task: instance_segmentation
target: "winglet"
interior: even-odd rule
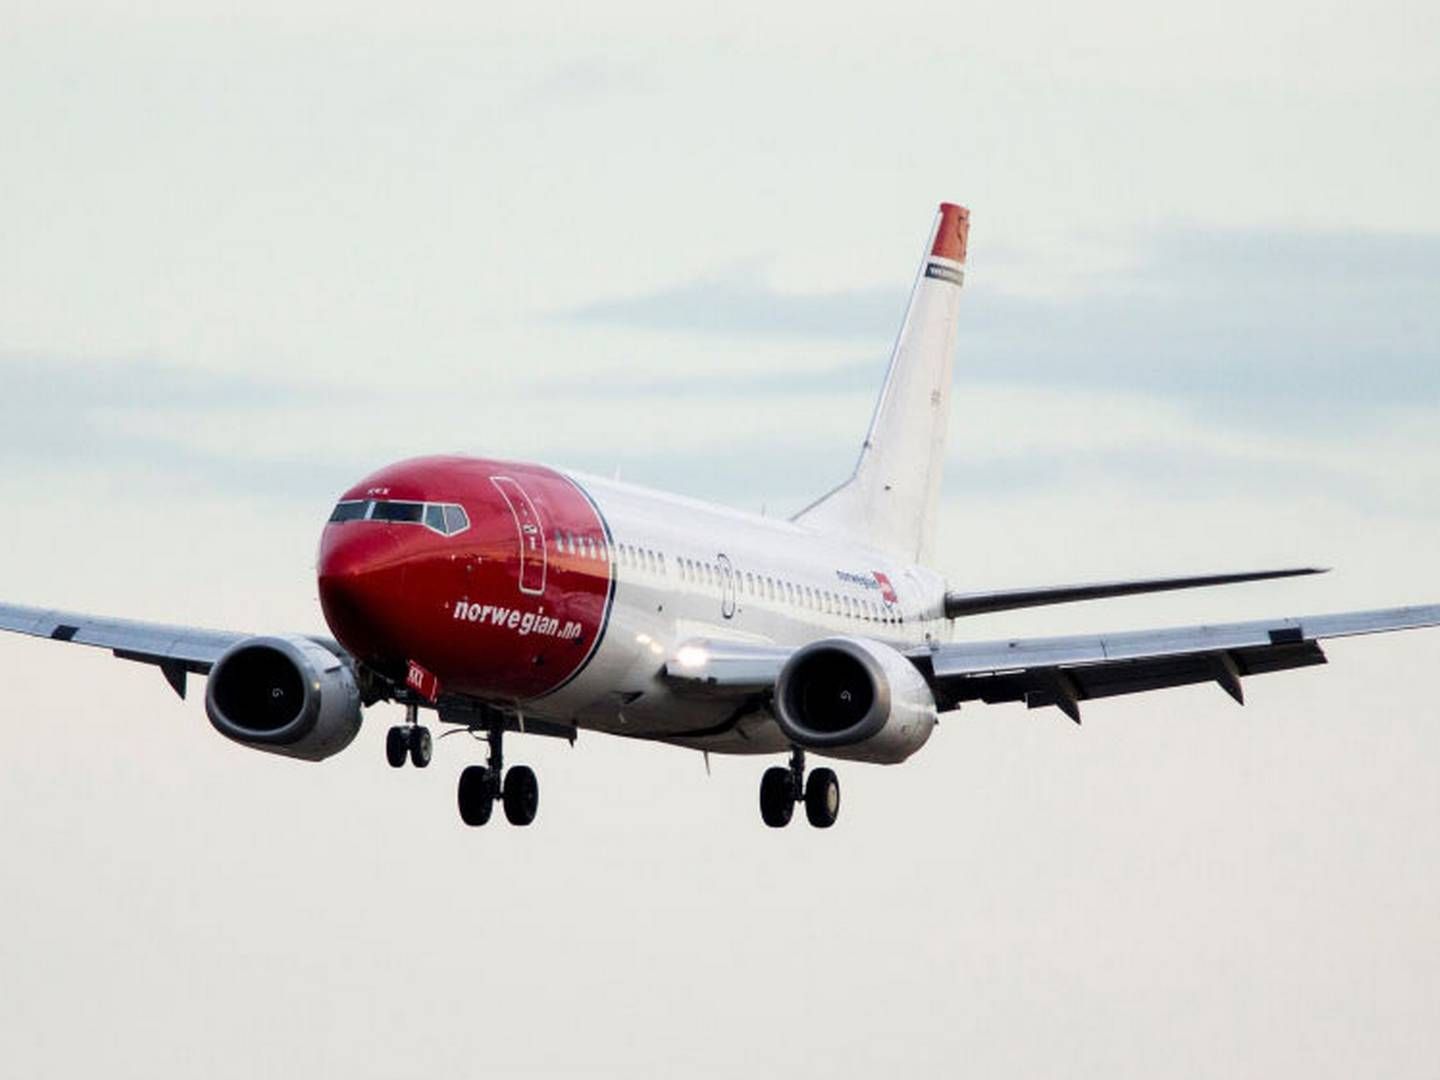
[[[949,259],[959,263],[965,263],[968,238],[969,210],[956,204],[944,202],[939,205],[939,219],[931,249],[931,256]]]

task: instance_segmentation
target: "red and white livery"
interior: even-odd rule
[[[1245,676],[1324,663],[1320,639],[1440,624],[1440,606],[1061,638],[956,642],[958,620],[991,611],[1312,573],[1306,568],[977,592],[957,590],[931,568],[969,224],[968,211],[946,202],[934,220],[882,390],[851,477],[786,521],[539,464],[487,457],[427,456],[386,466],[343,492],[320,539],[318,592],[332,637],[245,635],[0,605],[0,628],[111,649],[120,657],[155,664],[183,697],[188,674],[207,675],[206,714],[221,734],[255,749],[317,761],[344,750],[359,732],[364,708],[386,700],[406,706],[406,721],[386,733],[390,764],[428,766],[434,743],[421,715],[487,735],[490,756],[460,772],[457,803],[467,824],[484,824],[498,801],[512,824],[529,824],[538,809],[538,782],[528,766],[503,764],[507,732],[574,738],[580,730],[658,741],[712,753],[789,755],[760,778],[761,818],[772,827],[786,825],[800,803],[813,826],[829,827],[839,814],[839,782],[830,767],[806,770],[807,755],[888,765],[902,762],[926,743],[942,714],[970,701],[1056,708],[1078,724],[1086,700],[1209,681],[1242,703]]]

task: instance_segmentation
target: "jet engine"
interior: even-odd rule
[[[243,639],[221,655],[209,674],[206,692],[206,712],[214,728],[227,738],[258,750],[318,762],[344,749],[355,737],[361,725],[361,695],[352,671],[337,655],[315,641],[296,636],[265,636]]]
[[[834,757],[888,764],[903,762],[927,741],[937,721],[937,707],[929,685],[908,659],[890,646],[862,638],[838,637],[813,642],[794,653],[784,665],[776,682],[774,708],[779,727],[795,745]]]

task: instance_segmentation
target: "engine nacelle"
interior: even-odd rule
[[[207,678],[206,712],[214,728],[226,737],[254,749],[319,762],[345,748],[355,737],[361,725],[361,695],[352,671],[334,653],[314,641],[299,636],[261,636],[241,640],[220,656]]]
[[[892,764],[905,760],[927,741],[937,721],[937,707],[928,683],[904,655],[886,645],[862,638],[838,637],[817,641],[798,650],[789,658],[776,681],[774,710],[781,730],[795,745],[840,758]]]

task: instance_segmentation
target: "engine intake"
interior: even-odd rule
[[[929,686],[909,660],[889,646],[866,639],[839,637],[813,642],[794,653],[782,669],[776,683],[774,705],[777,722],[787,737],[798,746],[823,752],[830,756],[882,763],[900,763],[920,748],[928,739],[936,723],[937,707]]]
[[[361,694],[351,671],[338,656],[320,644],[303,637],[264,637],[251,637],[235,644],[220,657],[209,674],[206,692],[206,713],[215,729],[228,738],[257,750],[319,762],[345,748],[355,737],[361,725]]]

